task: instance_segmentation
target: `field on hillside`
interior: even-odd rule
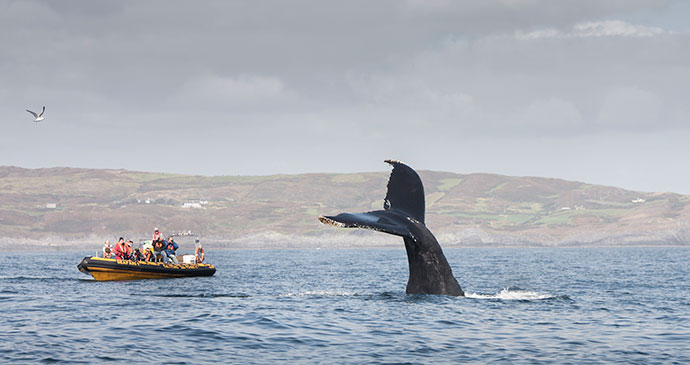
[[[274,175],[249,177],[237,176],[206,177],[126,171],[59,168],[30,170],[13,167],[0,167],[0,237],[36,241],[85,241],[118,236],[147,237],[155,225],[168,231],[191,230],[215,241],[230,244],[251,238],[259,240],[272,235],[273,240],[303,238],[314,246],[320,240],[327,244],[328,239],[363,234],[324,227],[316,219],[319,215],[374,210],[382,207],[388,173]],[[685,244],[689,242],[690,197],[671,193],[644,193],[563,180],[529,177],[511,177],[488,174],[458,174],[443,172],[419,171],[426,188],[427,224],[445,244],[527,244],[531,245],[606,244],[611,237],[624,237],[627,243],[658,243]]]

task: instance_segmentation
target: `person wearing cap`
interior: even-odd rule
[[[154,253],[155,261],[158,261],[163,258],[161,251],[164,247],[166,244],[165,240],[164,240],[163,236],[158,227],[154,228],[153,236],[152,245],[154,248]]]
[[[203,263],[205,256],[204,250],[198,238],[195,241],[195,253],[196,263]]]
[[[153,241],[155,241],[159,240],[163,241],[163,236],[158,227],[155,227],[154,230],[153,237]]]

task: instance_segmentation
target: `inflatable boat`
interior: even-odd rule
[[[154,279],[205,276],[212,276],[216,271],[215,266],[208,264],[198,264],[194,263],[190,264],[177,264],[167,263],[125,260],[94,257],[84,257],[77,266],[81,272],[92,275],[96,281]]]

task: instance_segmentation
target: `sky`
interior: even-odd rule
[[[205,175],[261,175],[302,173],[388,171],[383,159],[403,160],[418,170],[551,177],[642,191],[666,191],[690,194],[690,23],[690,1],[610,0],[545,1],[527,0],[481,1],[430,0],[368,1],[206,1],[0,0],[0,164],[27,168],[56,167],[108,168]],[[46,105],[45,120],[37,124],[25,109],[37,111]]]

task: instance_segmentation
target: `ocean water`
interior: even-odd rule
[[[403,245],[398,249],[320,250],[209,251],[206,258],[219,269],[214,277],[116,282],[96,282],[76,269],[77,262],[92,252],[26,253],[0,253],[0,363],[14,362],[85,363],[366,363],[603,363],[690,363],[690,248],[665,247],[643,248],[569,248],[565,249],[495,248],[444,249],[455,275],[469,297],[461,298],[433,295],[406,295],[407,263]]]

